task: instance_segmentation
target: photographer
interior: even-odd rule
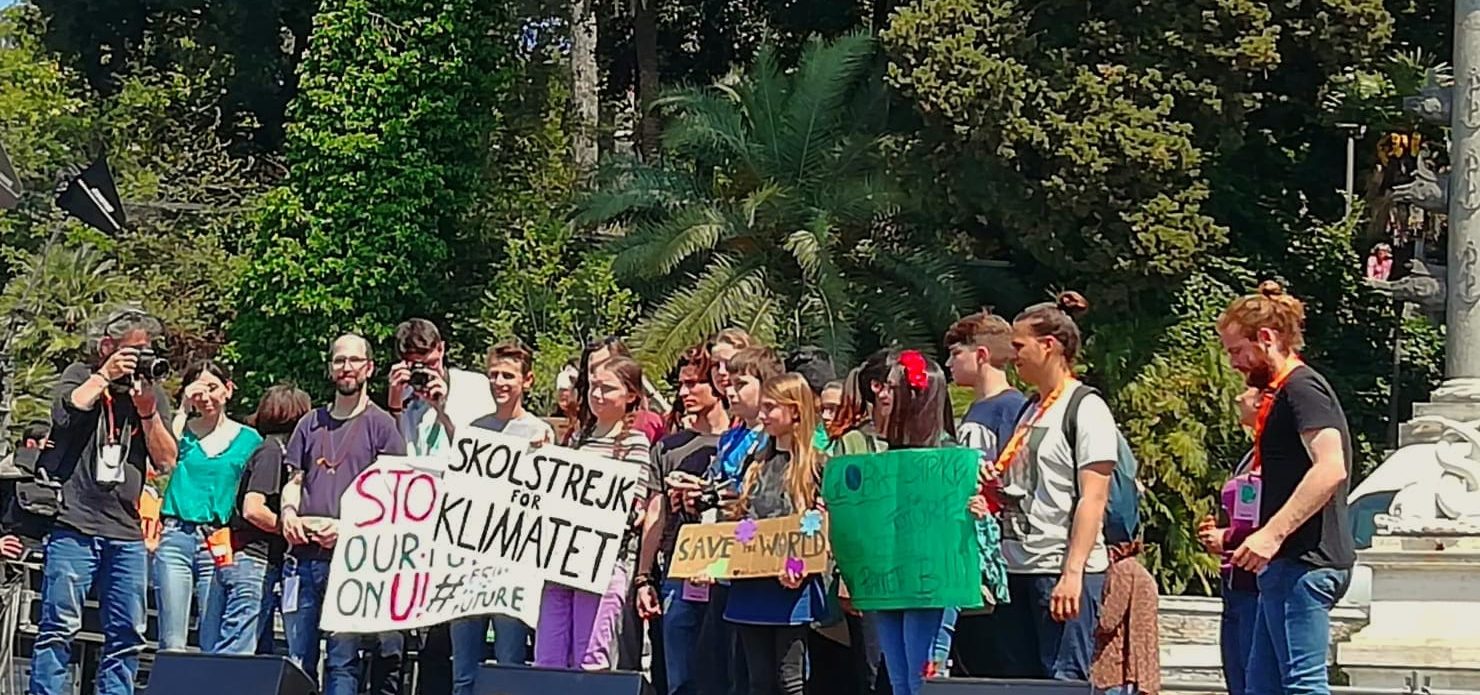
[[[447,367],[445,344],[437,327],[429,320],[417,318],[400,323],[395,332],[397,351],[401,360],[390,370],[389,411],[398,418],[399,427],[411,455],[430,455],[449,445],[454,428],[467,426],[474,420],[497,409],[485,377],[479,373]]]
[[[414,318],[401,323],[395,331],[396,350],[401,360],[390,369],[388,407],[397,420],[408,454],[425,456],[434,454],[450,446],[455,430],[469,426],[475,420],[498,409],[490,390],[488,378],[478,373],[448,367],[445,344],[436,325],[427,319]],[[452,647],[449,625],[443,624],[424,630],[424,641],[418,654],[420,681],[419,691],[425,693],[447,693],[453,688]]]
[[[165,423],[169,418],[167,398],[155,381],[168,374],[168,363],[155,356],[150,343],[163,333],[160,322],[141,310],[130,308],[111,314],[91,340],[95,357],[91,363],[74,362],[60,376],[52,408],[51,448],[43,450],[38,466],[61,485],[54,526],[46,542],[40,617],[28,692],[38,695],[60,695],[66,688],[72,641],[82,625],[83,600],[96,579],[105,645],[97,674],[98,695],[128,695],[133,692],[139,654],[144,644],[147,556],[138,509],[148,461],[160,472],[173,471],[178,453],[176,441]]]

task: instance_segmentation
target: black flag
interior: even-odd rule
[[[21,183],[4,148],[0,144],[0,209],[14,209],[18,203],[19,196],[22,191]]]
[[[122,205],[118,195],[105,153],[96,161],[70,182],[57,200],[58,206],[87,224],[107,234],[121,233],[126,220]]]

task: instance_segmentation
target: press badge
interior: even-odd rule
[[[99,450],[95,474],[96,482],[100,484],[120,484],[124,482],[123,458],[123,447],[118,444],[105,444]]]
[[[1257,526],[1260,521],[1260,504],[1262,496],[1262,479],[1258,476],[1246,475],[1239,478],[1236,484],[1236,494],[1231,517],[1233,521],[1252,523]]]
[[[298,602],[300,578],[295,574],[283,578],[282,583],[281,608],[284,613],[292,613],[298,610]]]
[[[707,584],[697,584],[691,581],[685,580],[683,585],[681,598],[686,601],[697,602],[708,602],[710,594],[710,586]]]

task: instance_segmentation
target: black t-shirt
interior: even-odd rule
[[[61,511],[56,519],[59,523],[86,535],[125,541],[143,540],[138,505],[145,478],[148,455],[140,420],[131,397],[112,389],[89,410],[79,410],[72,403],[71,394],[91,376],[93,369],[84,363],[73,363],[64,370],[55,389],[52,409],[51,440],[54,446],[43,451],[38,464],[56,479],[64,480]],[[98,483],[97,462],[100,450],[110,439],[123,447],[123,481],[118,483]],[[169,422],[171,418],[169,399],[156,384],[154,388],[160,422]]]
[[[720,435],[705,435],[692,430],[684,430],[665,437],[652,449],[648,474],[651,491],[664,496],[663,504],[668,504],[666,478],[669,473],[680,471],[696,476],[703,477],[717,454]],[[671,556],[680,526],[686,523],[699,522],[699,518],[682,510],[674,511],[671,507],[659,547],[661,557]]]
[[[287,549],[287,542],[281,534],[262,530],[243,516],[246,495],[251,491],[264,495],[266,507],[275,513],[279,513],[281,491],[287,479],[285,459],[286,445],[288,438],[286,434],[274,434],[266,437],[250,457],[238,489],[236,507],[231,522],[233,550],[275,564],[280,563]]]
[[[1330,428],[1340,431],[1347,475],[1329,502],[1286,538],[1276,557],[1298,560],[1317,567],[1350,568],[1355,564],[1355,553],[1347,501],[1353,456],[1352,442],[1346,417],[1333,389],[1323,377],[1307,366],[1300,366],[1293,372],[1279,392],[1269,413],[1260,445],[1262,476],[1261,518],[1267,523],[1289,500],[1296,488],[1311,468],[1312,462],[1301,437],[1302,433]]]

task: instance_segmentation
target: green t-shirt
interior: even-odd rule
[[[239,485],[249,459],[263,439],[255,429],[243,425],[226,449],[215,456],[208,456],[203,450],[197,437],[187,428],[180,439],[177,463],[164,494],[161,512],[163,516],[194,523],[224,524],[228,522],[234,509]]]

